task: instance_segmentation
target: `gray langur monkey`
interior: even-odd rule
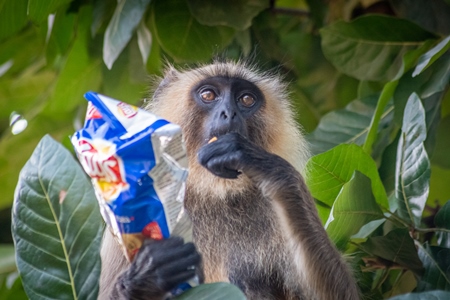
[[[195,246],[178,238],[148,242],[139,252],[134,262],[129,265],[107,231],[102,248],[101,298],[163,299],[168,290],[195,274],[192,266],[203,267],[205,282],[229,282],[239,287],[249,299],[294,299],[347,300],[359,299],[359,291],[351,272],[344,259],[329,239],[321,223],[313,200],[301,174],[308,156],[306,143],[293,117],[285,86],[277,75],[258,72],[253,66],[240,62],[218,61],[198,68],[181,71],[169,66],[153,94],[153,100],[146,109],[182,127],[189,158],[189,173],[186,192],[185,207],[192,222]],[[218,139],[209,143],[212,138]]]

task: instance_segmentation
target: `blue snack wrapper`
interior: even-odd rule
[[[169,237],[183,214],[183,204],[188,164],[180,127],[139,108],[93,92],[87,92],[84,97],[89,101],[84,127],[73,135],[71,140],[83,169],[91,177],[103,218],[122,247],[128,260],[131,262],[146,238],[160,239]]]

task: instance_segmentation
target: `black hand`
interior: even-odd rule
[[[264,151],[237,133],[229,133],[219,137],[218,140],[203,146],[198,153],[198,159],[200,164],[216,175],[220,177],[231,179],[237,178],[241,171],[245,173],[247,171],[246,167],[254,164]]]
[[[159,241],[151,240],[146,241],[138,253],[135,259],[128,270],[121,275],[118,282],[121,286],[121,293],[128,299],[154,299],[162,297],[168,292],[180,284],[192,278],[196,275],[196,269],[200,267],[201,258],[193,243],[184,243],[182,239],[178,237],[174,237],[168,239]]]

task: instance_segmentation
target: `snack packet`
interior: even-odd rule
[[[87,92],[84,97],[89,101],[84,127],[73,135],[71,140],[81,165],[92,180],[103,218],[121,246],[128,260],[132,261],[137,252],[142,245],[145,238],[159,239],[168,238],[176,226],[177,222],[183,219],[183,203],[187,173],[187,158],[180,127],[139,108],[93,92]],[[185,230],[186,221],[182,221]]]

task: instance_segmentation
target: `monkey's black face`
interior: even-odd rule
[[[204,127],[205,128],[204,137],[206,141],[213,137],[218,137],[231,132],[236,132],[248,138],[249,133],[248,122],[258,111],[264,104],[264,98],[262,93],[256,85],[246,80],[238,78],[218,77],[206,78],[198,84],[192,91],[193,97],[197,104],[206,115]]]

